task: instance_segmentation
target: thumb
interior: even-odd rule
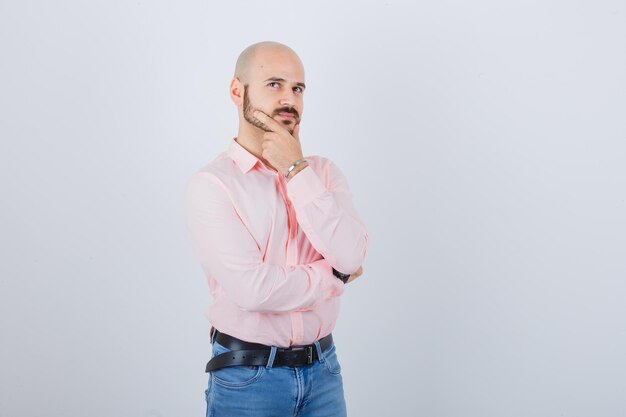
[[[298,123],[294,128],[292,135],[299,143],[299,133],[300,123]]]

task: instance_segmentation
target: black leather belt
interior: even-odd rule
[[[231,350],[215,356],[207,363],[205,372],[210,372],[224,367],[241,365],[256,366],[263,366],[267,365],[271,350],[271,346],[243,341],[227,334],[219,332],[216,328],[212,328],[211,334],[219,344]],[[317,350],[314,344],[299,346],[293,346],[290,348],[277,348],[273,364],[272,366],[286,366],[293,367],[311,364],[318,358]],[[332,333],[319,340],[321,350],[324,351],[333,344]]]

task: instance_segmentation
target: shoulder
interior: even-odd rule
[[[191,177],[203,176],[206,177],[211,177],[223,183],[227,183],[229,179],[235,178],[244,175],[234,159],[229,155],[228,151],[223,151],[212,160],[194,171],[191,175]]]
[[[229,158],[226,152],[222,152],[211,161],[193,171],[189,176],[187,180],[186,187],[187,190],[191,190],[208,187],[225,189],[229,178],[232,178],[236,174],[235,170],[237,167],[233,160]]]
[[[235,162],[231,159],[225,151],[217,155],[214,159],[202,166],[197,169],[191,174],[192,176],[199,175],[205,175],[210,174],[219,177],[231,174],[236,166]]]

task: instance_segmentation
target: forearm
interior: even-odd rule
[[[315,249],[337,270],[344,273],[353,273],[362,265],[366,257],[368,242],[368,234],[351,201],[351,195],[344,178],[337,170],[329,172],[328,176],[335,175],[335,186],[327,187],[312,167],[305,167],[294,176],[287,186],[295,210],[298,223]]]
[[[340,296],[343,292],[343,285],[332,273],[332,266],[324,259],[307,264],[285,267],[265,263],[241,276],[233,275],[220,281],[231,299],[243,309],[250,311],[274,313],[293,311],[299,309],[305,309],[333,297]]]

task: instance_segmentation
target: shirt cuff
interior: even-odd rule
[[[327,191],[325,186],[310,164],[300,171],[292,178],[288,181],[286,186],[288,195],[295,207],[299,208],[304,206]]]

